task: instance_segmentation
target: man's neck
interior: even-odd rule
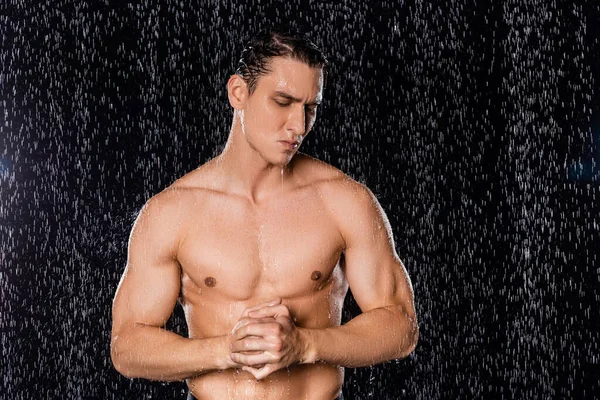
[[[285,166],[272,164],[268,162],[255,150],[250,146],[239,129],[234,125],[230,133],[226,146],[216,160],[219,168],[223,173],[223,178],[227,190],[246,197],[254,203],[260,202],[275,194],[280,194],[285,180],[291,175],[291,162]]]

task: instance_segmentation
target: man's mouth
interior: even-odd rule
[[[287,149],[292,150],[298,148],[300,143],[299,142],[291,141],[278,141]]]

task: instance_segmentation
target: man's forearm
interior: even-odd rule
[[[387,307],[371,310],[358,316],[342,326],[323,329],[303,329],[307,343],[306,363],[319,361],[350,368],[374,365],[389,360],[407,357],[414,350],[418,337],[418,326],[415,318],[411,318],[403,309]]]
[[[137,324],[113,336],[111,346],[111,355],[114,366],[122,374],[130,378],[142,378],[165,381],[175,381],[194,377],[207,372],[229,368],[228,355],[228,346],[226,336],[202,339],[192,339],[186,338],[158,327]]]

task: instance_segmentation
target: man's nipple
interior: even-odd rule
[[[311,275],[311,280],[316,281],[320,279],[322,275],[320,271],[313,271]]]
[[[216,284],[217,283],[215,278],[211,277],[207,277],[204,282],[207,287],[214,287]]]

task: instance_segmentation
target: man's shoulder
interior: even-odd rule
[[[294,169],[297,171],[303,185],[313,185],[328,186],[335,185],[348,180],[352,179],[339,169],[323,161],[302,153],[298,153],[295,157],[295,164]]]
[[[211,172],[208,166],[210,161],[180,177],[169,186],[161,192],[155,195],[151,200],[167,204],[176,203],[180,206],[187,201],[198,202],[198,198],[214,189],[210,183],[215,180],[211,178]]]
[[[309,177],[307,182],[318,189],[322,197],[336,203],[347,203],[357,205],[356,202],[362,202],[369,201],[373,196],[368,187],[354,179],[337,168],[323,161],[301,154],[303,175]]]
[[[156,225],[168,225],[172,222],[186,202],[185,192],[178,188],[171,186],[156,194],[146,201],[146,202],[141,209],[138,216],[138,221],[144,221],[151,222],[153,226]]]
[[[143,207],[142,212],[152,214],[159,214],[166,218],[172,218],[191,207],[199,204],[203,195],[210,190],[207,185],[202,185],[207,179],[199,167],[198,169],[190,172],[179,178],[169,186],[149,199]]]

